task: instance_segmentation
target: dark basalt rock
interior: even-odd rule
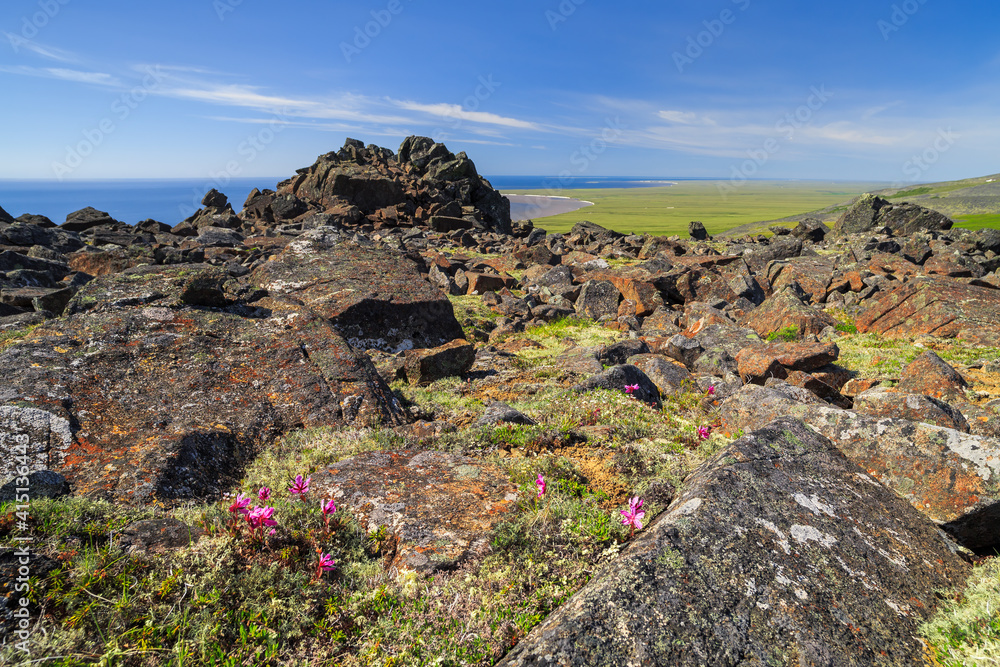
[[[531,632],[499,664],[508,667],[536,666],[705,665],[720,667],[753,664],[867,665],[906,666],[922,663],[923,644],[914,636],[937,602],[934,591],[962,584],[969,570],[951,542],[908,505],[843,457],[832,443],[795,420],[784,418],[734,442],[686,481],[685,490],[657,522],[638,534],[620,557]]]

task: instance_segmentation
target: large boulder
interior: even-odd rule
[[[20,342],[6,347],[0,355],[6,382],[0,390],[0,437],[7,445],[26,434],[31,451],[29,470],[52,470],[65,476],[78,494],[133,503],[213,496],[239,479],[245,464],[268,443],[292,429],[312,426],[402,424],[408,417],[368,358],[346,343],[328,319],[291,300],[267,297],[251,290],[252,304],[244,303],[242,293],[227,293],[226,275],[219,268],[179,266],[135,269],[94,279],[77,294],[63,318],[45,323]]]
[[[416,348],[432,348],[465,336],[456,318],[451,303],[443,293],[422,277],[416,263],[406,256],[384,249],[373,249],[340,242],[335,234],[320,229],[304,234],[268,262],[262,264],[248,276],[249,282],[273,295],[297,300],[328,320],[356,348],[396,352]]]
[[[910,337],[921,334],[930,334],[941,337],[953,337],[979,345],[994,347],[1000,346],[1000,290],[967,284],[953,280],[938,278],[914,278],[889,290],[865,303],[865,308],[856,320],[859,332],[884,334],[892,337],[903,336]]]
[[[293,195],[302,206],[331,211],[352,207],[371,220],[392,225],[402,219],[428,222],[431,215],[467,220],[469,225],[488,231],[511,234],[510,202],[478,174],[473,163],[465,153],[453,154],[443,145],[425,137],[407,137],[400,147],[398,157],[390,150],[348,139],[340,150],[320,156],[312,166],[299,170],[296,176],[278,185],[277,193],[268,197],[267,204],[272,211],[281,197]],[[266,217],[264,213],[250,211],[250,215]]]
[[[858,198],[847,211],[842,214],[835,224],[834,231],[839,234],[859,234],[868,233],[880,228],[888,228],[895,236],[906,236],[919,231],[933,230],[940,231],[951,229],[953,222],[945,216],[935,211],[914,204],[904,203],[895,204],[875,195],[867,193]]]
[[[650,665],[861,665],[908,666],[922,663],[923,645],[914,635],[936,605],[936,590],[961,586],[970,568],[955,552],[955,546],[912,508],[847,459],[829,441],[793,419],[780,419],[733,443],[685,481],[685,489],[666,513],[634,539],[622,555],[536,628],[499,663],[505,667]]]
[[[969,548],[992,547],[1000,542],[1000,440],[972,435],[948,428],[896,418],[879,418],[822,405],[805,405],[770,389],[750,385],[726,400],[722,407],[723,426],[727,431],[750,430],[779,416],[791,416],[804,422],[812,429],[833,441],[845,455]]]

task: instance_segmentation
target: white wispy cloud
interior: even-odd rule
[[[662,110],[657,113],[658,117],[669,122],[686,125],[716,125],[715,121],[708,117],[700,115],[694,112],[686,112],[675,110]]]
[[[19,53],[23,49],[43,58],[60,62],[71,63],[79,62],[79,58],[72,52],[46,45],[43,45],[10,32],[4,32],[4,36],[6,37],[15,53]]]
[[[442,118],[519,129],[542,131],[541,126],[531,122],[487,112],[465,110],[462,106],[455,104],[442,103],[426,104],[409,101],[390,100],[392,104],[404,110],[414,111]]]
[[[16,66],[0,66],[0,72],[32,77],[55,79],[79,83],[116,87],[123,85],[121,80],[108,73],[76,70],[63,68],[40,68],[21,65]]]

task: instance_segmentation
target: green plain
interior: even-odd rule
[[[849,202],[854,197],[880,187],[885,184],[808,181],[748,181],[740,185],[729,181],[682,181],[673,186],[620,189],[595,189],[565,190],[560,194],[595,203],[577,211],[538,219],[535,224],[553,233],[567,232],[577,222],[586,220],[623,233],[687,236],[689,221],[701,221],[712,235],[749,223],[776,220]],[[518,190],[511,194],[552,194],[546,191]]]

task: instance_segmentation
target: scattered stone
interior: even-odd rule
[[[135,553],[151,556],[167,554],[175,550],[196,544],[205,533],[203,529],[190,526],[177,519],[171,518],[161,518],[134,522],[125,527],[118,536],[118,543],[120,548],[127,553]]]
[[[633,390],[630,394],[633,398],[648,404],[652,403],[658,408],[662,406],[658,389],[655,383],[637,367],[627,364],[622,364],[606,370],[573,387],[574,391],[583,392],[599,388],[609,390],[626,392],[626,387],[638,385],[638,389]]]
[[[459,376],[469,371],[475,361],[475,346],[464,339],[457,339],[435,348],[423,348],[404,351],[405,358],[404,369],[408,382],[412,385],[427,385],[444,378],[449,377]]]
[[[956,408],[936,398],[919,394],[908,393],[877,387],[860,393],[854,397],[853,408],[856,412],[879,418],[897,418],[937,425],[966,433],[970,433],[970,425],[961,412]]]
[[[59,498],[70,494],[70,486],[66,478],[55,472],[47,470],[33,472],[26,476],[26,483],[22,483],[21,475],[0,487],[0,502],[15,502],[19,495],[26,497],[31,500],[46,498]]]
[[[519,411],[500,401],[494,401],[488,405],[481,416],[474,422],[474,426],[478,426],[493,425],[501,423],[507,423],[525,425],[535,425],[537,422]]]

